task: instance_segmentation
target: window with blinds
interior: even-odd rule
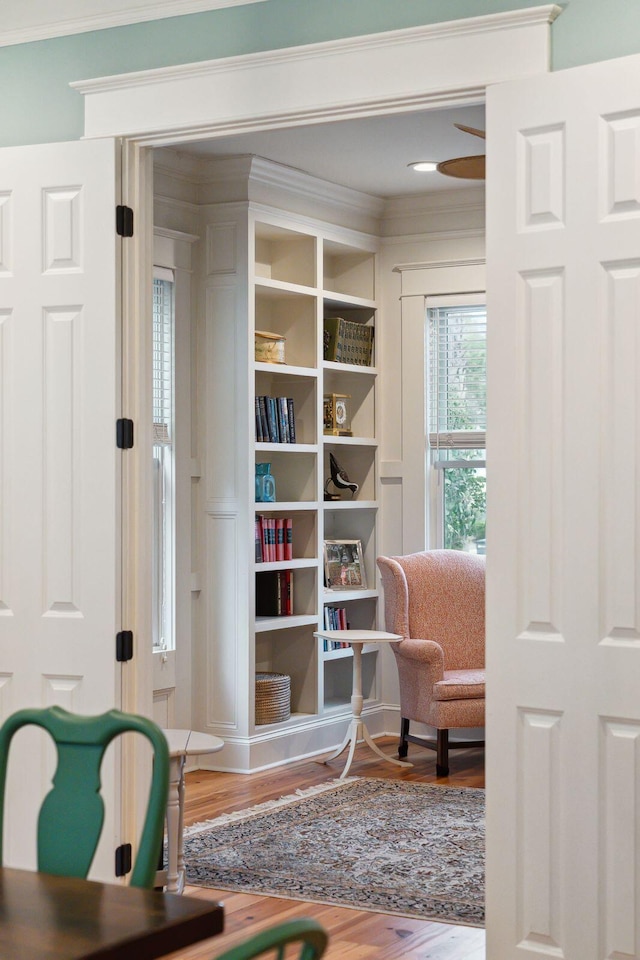
[[[155,278],[153,284],[153,408],[154,442],[161,443],[169,443],[171,438],[173,414],[173,283],[167,279]]]
[[[428,310],[429,342],[427,382],[429,386],[429,407],[428,411],[429,441],[432,446],[455,446],[461,443],[467,447],[485,446],[486,424],[486,310],[484,305],[431,306]]]
[[[486,309],[484,303],[470,297],[454,299],[429,299],[427,303],[428,344],[427,355],[427,411],[429,462],[433,490],[431,544],[435,546],[485,553],[486,477],[485,447],[486,441]]]
[[[174,370],[174,290],[172,271],[157,270],[153,283],[153,361],[152,368],[153,390],[152,406],[153,426],[153,509],[154,513],[152,602],[153,606],[152,636],[154,649],[166,650],[175,648],[173,627],[174,565],[173,557],[174,527]]]

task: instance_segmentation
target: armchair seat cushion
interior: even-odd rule
[[[436,700],[485,699],[485,669],[465,669],[459,670],[444,671],[444,679],[437,682],[433,685],[432,698]]]

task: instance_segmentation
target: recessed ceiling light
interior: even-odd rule
[[[408,166],[417,172],[434,172],[437,168],[437,163],[434,161],[418,161],[407,164]]]

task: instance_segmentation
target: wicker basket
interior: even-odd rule
[[[268,724],[287,720],[290,716],[290,676],[273,673],[257,673],[255,679],[255,701],[256,725]]]

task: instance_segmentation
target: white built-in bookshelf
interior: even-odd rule
[[[235,768],[253,768],[329,748],[341,739],[341,725],[349,715],[352,684],[351,649],[327,650],[314,633],[325,626],[325,606],[342,608],[348,625],[355,628],[376,629],[378,597],[376,587],[378,460],[375,341],[370,365],[343,363],[323,359],[323,318],[339,316],[378,328],[376,239],[368,235],[248,202],[212,205],[206,209],[205,367],[207,420],[207,528],[208,650],[203,662],[210,677],[207,701],[213,704],[207,728],[223,737],[237,757]],[[323,548],[325,540],[360,540],[366,588],[326,589]],[[291,715],[287,720],[267,725],[254,724],[254,688],[256,672],[281,673],[291,676]],[[262,441],[256,423],[256,397],[282,397],[294,401],[295,442]],[[291,559],[257,560],[255,539],[257,519],[291,519]],[[256,578],[269,571],[286,571],[291,585],[290,606],[280,615],[256,616]],[[324,435],[323,398],[326,393],[349,397],[352,436]],[[330,474],[330,452],[359,489],[353,500],[346,490],[339,500],[325,500],[325,482]],[[256,329],[284,337],[284,363],[255,361],[254,338]],[[269,462],[277,493],[275,502],[256,502],[254,480],[256,464]],[[363,688],[371,703],[377,697],[375,647],[364,654]]]

